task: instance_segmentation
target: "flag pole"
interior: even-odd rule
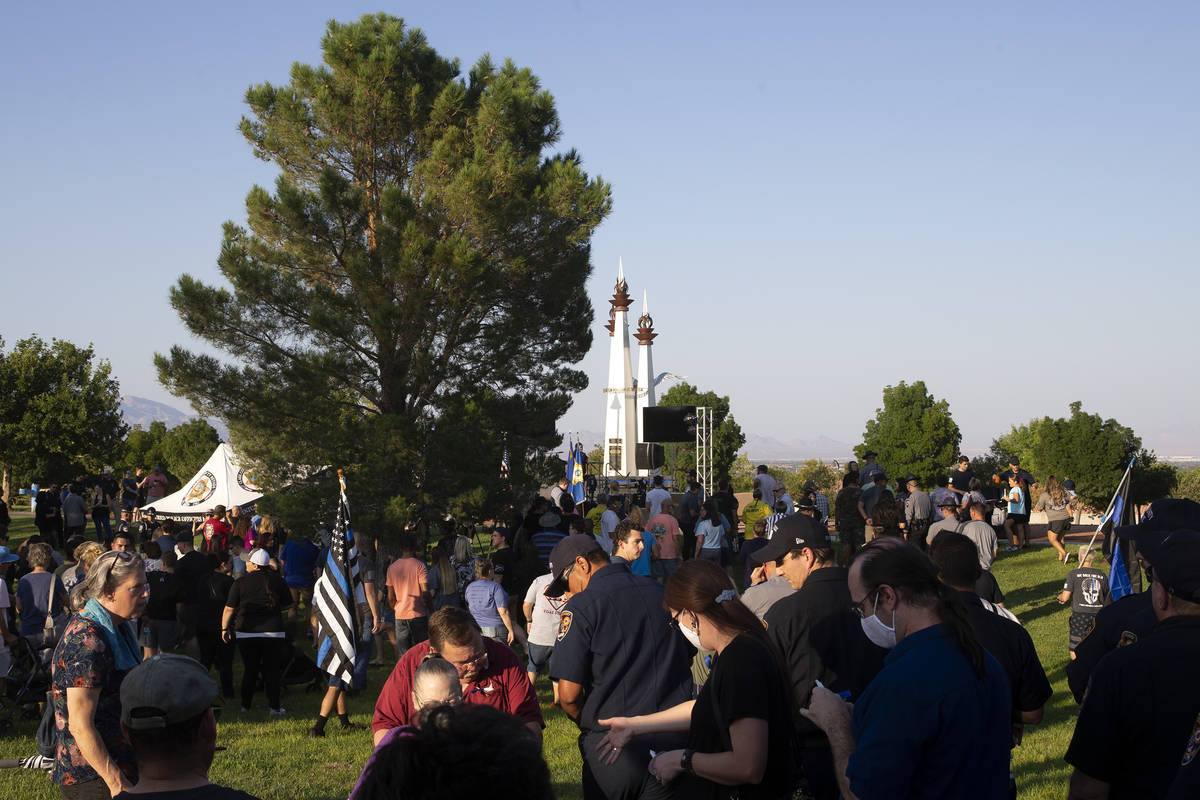
[[[1135,459],[1131,458],[1126,470],[1118,484],[1118,486],[1103,517],[1097,525],[1092,537],[1088,544],[1087,551],[1090,552],[1094,544],[1096,538],[1101,531],[1109,516],[1113,513],[1120,490],[1125,481],[1125,476],[1131,472]]]

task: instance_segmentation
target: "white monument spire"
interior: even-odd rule
[[[623,272],[623,261],[619,260],[618,277],[611,300],[610,319],[606,327],[610,335],[610,355],[608,384],[604,391],[606,412],[604,453],[605,459],[603,474],[607,476],[629,476],[636,473],[635,462],[638,420],[636,390],[633,378],[629,337],[628,314],[631,302]]]
[[[653,340],[657,335],[653,330],[653,320],[649,314],[647,298],[644,290],[642,313],[638,320],[638,327],[635,337],[639,343],[639,348],[636,417],[637,442],[644,441],[643,430],[642,409],[655,407],[656,403],[653,362],[652,358]],[[659,469],[651,470],[642,469],[637,471],[642,477],[660,473]]]

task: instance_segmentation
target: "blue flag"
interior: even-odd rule
[[[569,491],[571,496],[576,504],[582,503],[585,497],[584,482],[584,464],[586,459],[581,442],[576,442],[572,450],[571,458],[568,462],[568,471],[567,478],[569,482]]]
[[[1110,560],[1109,584],[1111,597],[1114,601],[1132,593],[1132,586],[1126,565],[1126,555],[1127,545],[1115,536],[1115,527],[1131,523],[1131,509],[1128,502],[1133,461],[1131,460],[1117,488],[1101,523],[1101,529],[1104,534],[1104,549]]]

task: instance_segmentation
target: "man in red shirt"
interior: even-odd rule
[[[455,607],[446,607],[429,616],[429,640],[411,647],[399,661],[382,688],[376,704],[372,727],[374,742],[378,743],[390,729],[408,724],[419,709],[413,708],[412,687],[413,674],[429,652],[435,652],[455,666],[458,672],[464,702],[488,705],[514,715],[523,721],[540,744],[544,724],[536,693],[526,674],[524,665],[506,644],[482,636],[480,628],[468,611]]]
[[[228,550],[228,540],[233,530],[225,520],[226,508],[222,505],[217,505],[205,521],[202,527],[203,542],[201,548],[201,552],[206,554],[210,553],[217,554]]]

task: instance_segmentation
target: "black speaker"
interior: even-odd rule
[[[637,444],[635,463],[636,468],[640,470],[649,470],[661,468],[665,462],[665,451],[661,444],[641,442]]]
[[[696,434],[696,408],[692,406],[659,406],[643,408],[643,439],[647,442],[694,442]]]

